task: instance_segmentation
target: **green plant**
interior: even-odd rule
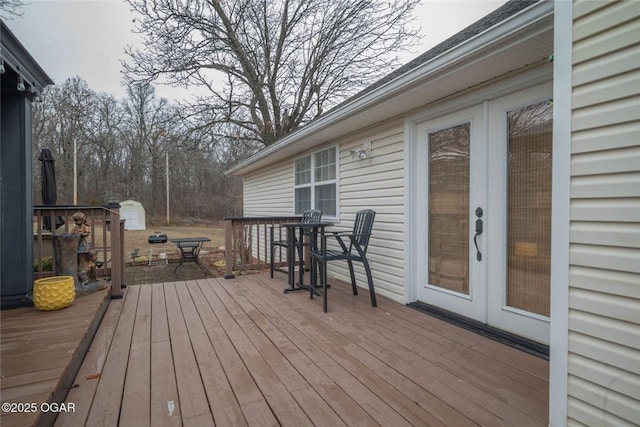
[[[53,271],[53,256],[49,256],[42,259],[42,271]],[[39,270],[40,261],[35,259],[33,268],[34,272],[38,272]]]

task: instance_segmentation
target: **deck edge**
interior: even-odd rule
[[[100,304],[93,319],[87,327],[86,331],[75,350],[68,365],[63,372],[54,390],[47,401],[48,404],[61,404],[65,401],[85,357],[105,314],[110,302],[109,293],[103,290],[99,291],[104,293],[104,298]],[[46,413],[40,412],[35,424],[34,425],[38,427],[50,427],[55,424],[58,414],[57,412],[51,411]]]

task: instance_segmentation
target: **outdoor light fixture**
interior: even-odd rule
[[[20,76],[18,76],[17,83],[17,90],[23,92],[21,91],[25,91],[26,88],[24,82],[23,78]]]
[[[366,150],[362,149],[360,149],[353,151],[354,150],[350,150],[351,156],[353,158],[365,159],[367,158],[369,154]]]
[[[370,143],[363,144],[362,148],[355,150],[350,150],[351,157],[354,159],[365,159],[371,156],[371,143],[369,142]]]
[[[0,62],[0,74],[4,74],[5,73],[5,69],[4,60],[3,60],[1,61]]]

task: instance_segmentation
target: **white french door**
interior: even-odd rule
[[[422,167],[418,171],[418,190],[417,210],[424,219],[420,235],[424,237],[420,258],[427,261],[418,264],[418,277],[422,282],[418,294],[418,300],[484,322],[487,317],[487,295],[485,263],[477,260],[477,253],[474,241],[475,231],[475,209],[486,207],[486,170],[483,166],[486,161],[486,139],[482,105],[422,123],[417,126],[418,136],[417,156]],[[484,242],[481,235],[476,240],[480,253],[484,253]]]
[[[417,294],[418,300],[540,342],[548,343],[549,333],[551,180],[551,121],[550,84],[536,87],[484,103],[478,106],[417,124],[417,165],[415,195],[422,195],[414,204],[416,211],[424,220],[417,228],[421,241],[415,275],[420,281]]]

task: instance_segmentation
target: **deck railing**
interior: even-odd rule
[[[225,261],[226,265],[225,278],[234,278],[234,272],[264,269],[269,267],[270,259],[270,229],[274,226],[274,240],[286,240],[286,229],[277,226],[280,224],[300,221],[301,216],[271,216],[269,217],[241,217],[225,218]],[[286,265],[286,251],[277,251],[275,256],[274,263],[279,266]]]
[[[90,234],[87,238],[97,256],[96,269],[97,276],[102,278],[111,277],[111,288],[110,293],[112,298],[118,298],[122,295],[121,290],[124,279],[124,220],[120,220],[119,205],[97,206],[46,206],[40,205],[33,208],[33,230],[34,242],[33,247],[34,269],[34,278],[42,278],[54,275],[52,235],[72,232],[74,226],[72,218],[73,213],[81,212],[85,215],[90,226]],[[52,265],[51,269],[44,268],[47,264]]]

